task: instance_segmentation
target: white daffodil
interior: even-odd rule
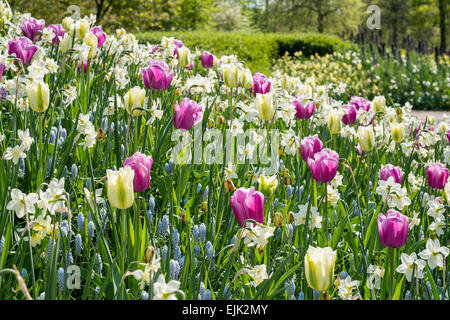
[[[23,193],[18,189],[13,189],[11,192],[11,201],[7,205],[7,209],[15,211],[18,218],[22,218],[27,212],[34,214],[35,212],[35,205],[38,199],[38,195],[35,193],[31,193],[27,195]]]
[[[19,160],[23,158],[23,159],[26,158],[26,154],[23,149],[22,146],[15,146],[14,148],[8,147],[5,152],[3,156],[4,159],[7,160],[12,160],[15,165],[19,162]]]
[[[178,281],[174,280],[170,280],[167,284],[164,277],[164,275],[160,274],[157,280],[158,281],[153,284],[154,295],[153,300],[177,300],[176,295],[177,292],[183,293],[179,289],[181,283]]]
[[[401,273],[406,275],[406,279],[410,282],[413,274],[413,269],[415,278],[420,279],[424,278],[424,274],[422,271],[426,265],[425,261],[421,259],[417,259],[417,257],[416,253],[411,253],[413,254],[409,255],[402,253],[401,256],[401,260],[402,264],[401,264],[396,268],[396,272]]]
[[[420,252],[419,255],[422,259],[427,260],[429,267],[432,269],[436,268],[436,266],[441,267],[443,267],[443,258],[447,256],[449,254],[450,250],[446,247],[445,246],[441,247],[438,239],[434,240],[428,239],[427,243],[426,244],[426,249]]]
[[[338,291],[338,295],[344,300],[351,300],[353,296],[353,290],[358,290],[359,285],[360,281],[356,280],[352,280],[350,276],[347,276],[344,280],[340,280],[339,282]]]

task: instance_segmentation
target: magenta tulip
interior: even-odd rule
[[[450,130],[448,130],[446,134],[447,138],[450,144]]]
[[[342,122],[347,125],[353,124],[356,123],[357,111],[354,105],[345,105],[341,107],[346,110],[346,112],[342,117]]]
[[[144,84],[147,89],[160,90],[165,90],[169,87],[174,75],[173,71],[169,73],[169,69],[168,65],[164,62],[160,61],[150,60],[150,64],[148,68],[143,69],[142,75]]]
[[[265,94],[269,92],[270,90],[271,84],[270,82],[264,74],[259,73],[255,73],[253,76],[253,90],[255,97],[257,93],[261,94]]]
[[[77,65],[77,71],[80,72],[83,70],[83,73],[87,73],[87,68],[88,60],[84,60],[83,63],[83,69],[82,69],[81,68],[81,62],[78,62]]]
[[[202,53],[201,60],[203,68],[212,68],[214,64],[214,56],[210,53],[206,51],[205,51]]]
[[[435,163],[430,165],[427,167],[427,177],[428,185],[433,188],[440,189],[444,189],[446,183],[449,176],[449,171],[446,167],[445,165],[439,163]]]
[[[174,128],[188,130],[192,128],[192,126],[202,120],[203,115],[201,106],[198,106],[196,102],[187,98],[184,98],[179,105],[176,101],[175,103],[174,116]]]
[[[55,35],[55,36],[52,41],[53,44],[59,44],[61,39],[64,35],[66,31],[62,26],[61,24],[53,24],[48,26],[48,28],[52,30]]]
[[[380,213],[377,221],[380,240],[384,247],[397,248],[403,247],[406,243],[408,238],[409,221],[408,217],[403,215],[399,212],[395,210],[391,209],[386,212],[386,215]]]
[[[254,186],[248,189],[244,188],[240,188],[236,190],[230,198],[230,204],[234,214],[238,222],[241,227],[245,227],[245,221],[249,219],[255,220],[257,222],[262,224],[264,220],[264,196],[260,191],[255,191]]]
[[[175,45],[174,51],[174,55],[178,60],[178,48],[180,48],[184,46],[183,42],[180,40],[176,40],[176,38],[173,42],[174,46]]]
[[[19,58],[24,66],[31,63],[32,58],[37,50],[38,48],[31,40],[25,37],[21,37],[11,40],[8,44],[8,55],[15,54],[17,58]]]
[[[301,155],[304,161],[306,161],[310,158],[313,158],[314,154],[321,151],[323,146],[323,144],[316,134],[315,136],[310,136],[305,138],[301,140],[301,147],[300,149]]]
[[[96,26],[90,29],[90,31],[96,36],[98,40],[98,44],[97,47],[99,47],[103,45],[103,44],[106,40],[106,35],[102,29],[102,27],[100,26]]]
[[[380,179],[386,181],[391,177],[393,177],[395,182],[401,184],[403,175],[401,168],[388,164],[381,169],[380,174]]]
[[[2,63],[0,61],[0,82],[1,82],[4,70],[5,70],[6,66]]]
[[[350,104],[355,106],[357,110],[361,109],[361,108],[366,111],[369,111],[370,107],[370,103],[365,99],[361,97],[353,96],[355,97],[352,97],[349,103]]]
[[[312,115],[315,109],[315,103],[312,101],[303,104],[306,106],[303,106],[301,102],[299,100],[295,99],[293,102],[294,107],[295,105],[296,111],[296,118],[299,119],[309,119]]]
[[[141,152],[137,152],[131,157],[125,159],[124,163],[124,167],[129,166],[134,172],[134,177],[133,184],[134,192],[140,192],[145,191],[149,187],[150,183],[151,177],[150,173],[153,162],[152,156],[147,156],[144,154],[139,153]]]
[[[36,41],[40,40],[41,36],[37,36],[39,31],[41,31],[42,32],[45,27],[45,21],[42,19],[38,20],[32,17],[23,22],[20,26],[20,28],[22,31],[23,35],[32,41]]]
[[[338,166],[339,160],[339,155],[335,151],[328,149],[324,149],[319,152],[315,153],[313,157],[308,159],[307,161],[314,179],[319,182],[329,182],[334,179],[337,173]]]

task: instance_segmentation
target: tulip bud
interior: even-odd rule
[[[407,241],[408,237],[409,223],[409,218],[403,215],[399,212],[395,210],[391,209],[386,212],[386,215],[380,213],[378,217],[378,227],[380,239],[381,243],[386,247],[395,248],[399,248],[405,245]]]
[[[230,198],[230,204],[234,214],[237,220],[241,227],[245,227],[244,222],[249,219],[254,220],[259,223],[263,223],[264,217],[264,196],[261,192],[255,191],[254,186],[248,189],[242,188],[237,189]]]
[[[205,50],[202,54],[201,59],[203,69],[204,68],[211,68],[214,66],[214,62],[215,58],[212,54],[206,51]]]
[[[132,157],[125,159],[124,163],[124,167],[128,167],[132,168],[134,172],[133,187],[134,192],[140,192],[144,191],[149,188],[151,177],[151,169],[153,164],[153,160],[152,156],[147,156],[144,154],[139,153],[141,152],[135,152]]]
[[[401,123],[393,123],[390,125],[391,135],[393,139],[396,143],[399,143],[403,141],[405,136],[405,129],[403,124]]]
[[[187,98],[184,98],[179,105],[176,101],[175,103],[174,114],[174,118],[173,122],[175,128],[187,130],[191,129],[193,125],[203,120],[202,106],[198,106],[196,102]]]
[[[89,25],[86,21],[82,19],[75,22],[75,24],[71,26],[74,29],[76,38],[81,40],[85,38],[86,35],[89,31]]]
[[[295,216],[293,212],[291,210],[289,213],[289,222],[291,223],[295,222]]]
[[[185,46],[184,46],[177,49],[178,51],[178,57],[179,63],[181,67],[188,67],[190,63],[190,53],[189,49]]]
[[[360,146],[362,150],[366,152],[370,151],[374,148],[375,144],[375,139],[373,130],[372,126],[364,127],[360,126],[362,127],[359,127],[357,132]]]
[[[283,225],[283,217],[281,213],[280,212],[276,212],[274,216],[274,225],[280,227]]]
[[[440,163],[435,163],[430,165],[426,168],[427,174],[427,181],[429,186],[436,189],[444,189],[445,186],[447,182],[449,175],[449,171],[446,167],[446,166]]]
[[[375,114],[380,112],[383,113],[386,111],[386,100],[384,96],[376,96],[373,100],[373,104]]]
[[[124,97],[124,105],[128,113],[132,115],[134,117],[141,115],[143,111],[141,110],[133,110],[136,108],[142,108],[144,104],[145,98],[146,93],[145,90],[137,86],[134,87],[128,90]]]
[[[134,201],[134,191],[133,187],[134,173],[133,169],[129,167],[125,167],[118,170],[119,171],[107,170],[107,180],[108,198],[111,205],[112,206],[119,209],[126,209],[132,206]]]
[[[328,117],[328,128],[331,134],[337,134],[340,132],[341,128],[341,120],[342,116],[341,113],[337,112],[330,112],[329,116]]]
[[[224,124],[225,122],[225,118],[222,116],[220,115],[218,116],[219,124]]]
[[[48,84],[42,81],[34,82],[30,83],[27,87],[28,100],[31,107],[34,111],[39,112],[45,112],[49,105],[49,89]]]
[[[213,119],[208,119],[208,128],[210,129],[215,128],[215,123]]]
[[[149,246],[145,249],[144,254],[144,262],[146,263],[150,263],[152,260],[154,256],[155,250],[152,246]]]
[[[228,179],[226,180],[225,181],[225,188],[226,192],[233,192],[235,191],[235,187],[232,181],[233,180]]]
[[[255,104],[260,119],[263,120],[268,121],[273,119],[275,111],[274,109],[273,102],[273,96],[270,92],[266,94],[258,94],[256,95]]]
[[[74,24],[74,20],[69,16],[63,19],[61,25],[62,23],[63,28],[67,30],[70,30],[73,24]]]
[[[246,89],[249,89],[253,87],[253,79],[251,71],[248,69],[244,70],[239,70],[239,82],[242,87]]]
[[[90,47],[88,55],[88,58],[92,59],[95,58],[98,46],[98,39],[92,32],[88,32],[84,38],[83,40],[84,44],[85,44]]]
[[[62,53],[66,53],[70,48],[71,50],[72,44],[72,38],[67,32],[62,38],[60,42],[60,44],[59,48]]]
[[[336,250],[335,252],[329,247],[322,248],[309,246],[308,250],[305,256],[305,272],[307,281],[310,287],[316,290],[321,291],[326,291],[330,287],[333,282],[334,272],[334,268],[337,256]]]
[[[225,83],[229,88],[233,88],[237,87],[238,83],[238,73],[239,73],[238,69],[235,65],[231,64],[229,64],[223,67],[223,79]]]

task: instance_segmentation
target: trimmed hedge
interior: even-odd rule
[[[240,60],[245,61],[248,67],[254,72],[261,72],[269,74],[270,67],[274,64],[277,59],[281,57],[287,52],[291,55],[301,50],[304,55],[308,56],[317,54],[322,55],[333,53],[337,47],[344,48],[351,48],[351,44],[340,39],[336,36],[312,33],[301,34],[297,33],[258,33],[203,31],[190,31],[188,32],[149,32],[136,35],[140,42],[149,42],[155,44],[159,44],[163,36],[168,37],[173,37],[180,40],[191,49],[207,50],[218,56],[236,54]]]

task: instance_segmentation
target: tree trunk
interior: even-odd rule
[[[440,35],[440,50],[442,53],[445,52],[446,48],[446,0],[439,0],[439,9]]]

